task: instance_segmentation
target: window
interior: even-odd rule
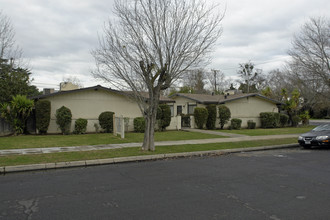
[[[174,115],[174,106],[172,105],[170,105],[171,117],[175,116]]]
[[[188,114],[194,114],[194,111],[195,107],[198,107],[195,105],[188,105]]]
[[[177,115],[178,115],[182,114],[182,106],[177,106]]]

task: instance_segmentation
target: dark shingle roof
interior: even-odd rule
[[[61,91],[43,95],[41,95],[30,97],[28,98],[35,100],[41,99],[54,96],[79,92],[90,90],[103,90],[108,91],[122,95],[129,97],[132,92],[115,90],[110,88],[102,87],[104,86],[96,85],[98,86],[89,87],[78,89],[65,91]],[[174,100],[163,96],[160,97],[160,102],[163,103],[171,103],[175,102]],[[148,97],[147,93],[143,93],[143,95],[142,96],[146,98]]]
[[[257,97],[268,101],[277,104],[282,104],[282,103],[276,100],[272,99],[269,98],[256,93],[248,93],[250,94],[243,93],[232,95],[219,95],[199,94],[181,93],[177,93],[169,97],[172,98],[178,97],[182,97],[198,102],[196,103],[205,104],[224,104],[224,103],[248,97]]]

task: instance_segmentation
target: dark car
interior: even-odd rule
[[[309,148],[312,146],[330,146],[330,123],[328,124],[324,124],[317,127],[306,133],[302,134],[298,137],[298,142],[301,146],[305,148]]]

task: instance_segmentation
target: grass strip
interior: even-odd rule
[[[154,152],[148,152],[142,151],[140,147],[130,148],[126,148],[109,150],[91,151],[73,152],[59,153],[45,154],[23,155],[15,155],[0,157],[0,166],[26,165],[29,164],[38,164],[60,162],[64,162],[85,160],[100,159],[122,157],[162,154],[175,153],[190,152],[201,151],[216,150],[227,149],[244,148],[275,145],[298,143],[296,138],[287,138],[285,139],[276,139],[268,140],[248,141],[242,142],[222,143],[202,144],[196,145],[186,144],[188,145],[165,146],[158,146]]]
[[[126,133],[124,139],[121,138],[108,133],[100,133],[98,134],[70,135],[24,135],[20,136],[0,137],[0,150],[11,149],[39,148],[56,147],[77,146],[90,145],[109,144],[132,143],[139,142],[143,142],[144,133]],[[176,131],[168,131],[164,132],[155,132],[155,141],[165,141],[186,140],[203,139],[220,138],[224,136],[208,134],[194,132]]]
[[[265,129],[260,129],[262,128],[255,129],[251,129],[231,130],[215,130],[217,131],[227,133],[239,134],[251,136],[255,136],[272,135],[292,134],[299,134],[307,132],[314,128],[316,126],[304,126],[302,127],[296,127],[298,128],[292,127],[279,128]]]

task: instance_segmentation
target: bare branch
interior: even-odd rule
[[[192,68],[205,63],[207,55],[212,51],[212,47],[220,36],[222,31],[220,23],[224,15],[219,13],[218,8],[212,5],[209,8],[204,0],[134,0],[130,1],[118,0],[115,3],[115,13],[119,19],[115,22],[108,22],[104,29],[104,36],[100,38],[99,48],[95,49],[92,53],[96,61],[97,69],[93,76],[111,82],[115,85],[119,85],[119,89],[127,89],[131,90],[134,98],[138,103],[143,114],[146,120],[151,122],[151,127],[157,111],[160,95],[160,91],[169,88],[187,69]],[[140,96],[146,92],[148,95],[148,100],[146,105],[145,96]]]

